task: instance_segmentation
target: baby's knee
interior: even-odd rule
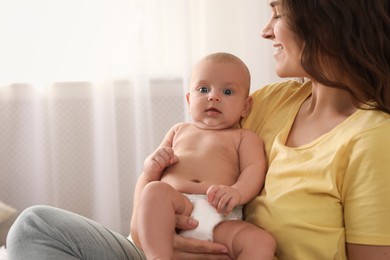
[[[256,255],[261,255],[261,259],[272,259],[276,248],[276,241],[272,235],[264,230],[257,227],[253,225],[249,225],[240,231],[237,235],[235,239],[237,244],[244,242],[241,249],[243,248],[250,252],[255,252]]]
[[[154,181],[149,183],[144,187],[142,191],[142,195],[143,201],[151,199],[151,200],[156,201],[156,199],[160,199],[168,196],[169,198],[170,194],[175,190],[168,184],[160,181]]]
[[[224,244],[228,245],[230,254],[235,258],[248,259],[272,259],[274,253],[276,249],[276,242],[272,235],[256,226],[247,222],[241,221],[227,221],[229,222],[222,223],[222,225],[217,226],[217,231],[218,237],[216,242],[221,242]]]
[[[247,232],[243,232],[245,237],[247,237],[248,240],[253,241],[257,241],[263,245],[263,246],[268,248],[271,249],[276,249],[276,241],[272,235],[264,230],[254,226],[250,226],[249,228],[248,226]]]

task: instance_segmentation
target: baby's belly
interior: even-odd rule
[[[176,175],[173,179],[170,175],[166,175],[160,180],[162,181],[169,184],[175,189],[183,193],[194,194],[206,194],[207,189],[208,189],[211,184],[209,183],[197,180],[190,180],[182,178],[178,178]]]

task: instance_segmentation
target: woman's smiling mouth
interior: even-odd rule
[[[278,54],[284,49],[282,45],[278,44],[274,44],[273,46],[275,51],[274,50],[274,55],[277,55]]]

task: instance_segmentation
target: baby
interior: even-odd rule
[[[226,53],[214,53],[203,58],[194,68],[191,75],[190,90],[186,97],[193,123],[179,123],[171,128],[160,145],[144,162],[144,171],[137,183],[131,228],[131,234],[136,244],[141,247],[148,259],[173,259],[173,238],[175,230],[175,214],[190,215],[199,221],[197,229],[180,232],[182,236],[213,241],[227,246],[229,256],[234,259],[272,259],[276,245],[271,235],[254,225],[242,220],[242,206],[257,195],[263,185],[266,171],[266,161],[262,141],[255,133],[239,127],[240,119],[248,114],[253,100],[249,95],[250,87],[250,73],[245,64],[236,56]]]

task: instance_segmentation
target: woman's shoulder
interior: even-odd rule
[[[303,83],[296,80],[286,80],[288,81],[283,81],[269,84],[260,88],[257,90],[253,92],[252,96],[257,97],[264,97],[264,98],[272,96],[281,96],[290,95],[300,90],[303,86],[307,86],[311,84],[311,82],[305,82]]]
[[[299,104],[309,96],[312,90],[310,81],[303,83],[299,82],[295,80],[286,81],[270,84],[263,87],[252,93],[253,102],[252,106],[252,110],[251,114],[258,114],[259,112],[267,114],[274,113],[278,111],[285,114],[285,110],[291,110],[295,105]]]
[[[382,138],[386,139],[390,141],[390,114],[381,111],[373,110],[360,110],[360,111],[354,120],[356,124],[355,123],[355,127],[360,130],[357,135],[359,137],[368,135],[374,137],[378,139],[382,139]]]
[[[279,82],[267,85],[263,87],[252,93],[253,101],[253,106],[256,107],[260,105],[262,108],[267,107],[271,107],[275,108],[280,106],[284,107],[288,104],[294,105],[295,103],[300,102],[304,99],[306,99],[308,95],[310,95],[312,89],[311,86],[311,80],[303,83],[296,80],[289,80],[287,81]]]
[[[355,114],[350,117],[347,121],[340,126],[334,135],[337,139],[339,143],[343,143],[345,148],[351,150],[351,153],[364,155],[366,158],[370,155],[377,157],[386,154],[385,157],[390,151],[390,115],[381,111],[373,110],[358,110]]]

